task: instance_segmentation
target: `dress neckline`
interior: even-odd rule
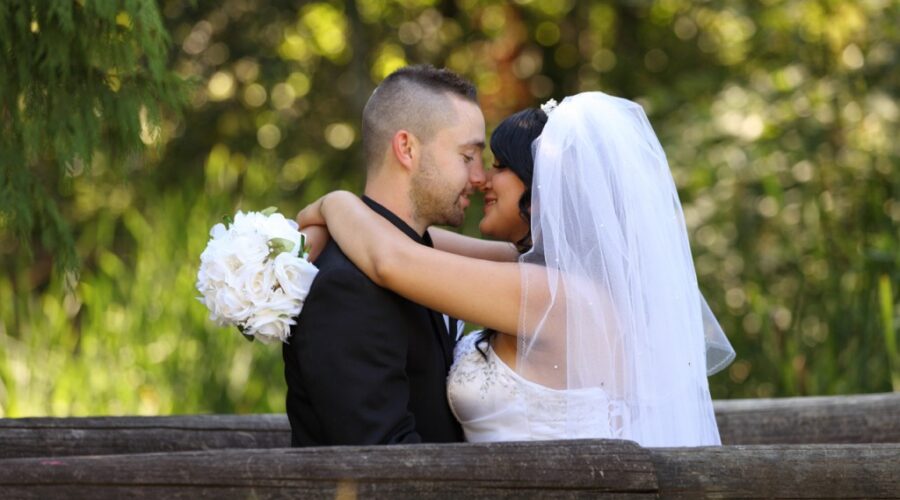
[[[509,375],[516,380],[521,382],[536,389],[562,394],[566,394],[599,391],[606,393],[602,388],[591,387],[574,389],[555,389],[527,379],[519,374],[508,365],[502,359],[493,349],[489,341],[487,343],[489,355],[489,359],[494,359],[497,364]],[[478,344],[476,340],[473,344]]]

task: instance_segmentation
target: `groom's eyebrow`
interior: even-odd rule
[[[461,147],[464,148],[477,148],[481,150],[485,150],[485,142],[482,140],[474,140],[469,142],[462,145]]]

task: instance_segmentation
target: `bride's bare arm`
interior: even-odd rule
[[[496,241],[484,240],[459,234],[451,231],[439,228],[429,228],[428,231],[431,236],[435,248],[442,251],[473,258],[501,262],[516,262],[520,254],[512,243]],[[309,228],[315,232],[312,239],[324,241],[319,247],[320,251],[330,236],[324,218],[322,218],[320,210],[322,198],[315,202],[299,212],[296,219],[301,228]],[[322,228],[317,230],[311,228]]]
[[[354,194],[347,192],[334,192],[313,203],[298,214],[300,225],[327,224],[329,231],[343,251],[367,276],[379,285],[388,288],[413,301],[458,318],[504,332],[517,333],[521,296],[520,267],[518,263],[494,262],[456,255],[420,245],[407,237],[389,222],[372,211]]]
[[[429,228],[428,230],[436,249],[455,254],[480,259],[501,262],[516,262],[520,254],[512,243],[497,241],[484,240],[459,234],[452,231],[439,228]]]

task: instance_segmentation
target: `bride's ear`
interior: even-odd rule
[[[418,161],[419,153],[419,143],[416,137],[408,131],[404,130],[399,130],[393,136],[391,144],[393,155],[404,168],[410,171],[414,169]]]

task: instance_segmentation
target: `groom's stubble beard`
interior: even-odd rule
[[[425,153],[419,168],[412,177],[410,193],[415,219],[430,225],[443,225],[458,227],[463,224],[465,215],[463,207],[459,203],[461,192],[457,192],[440,174],[440,170],[429,153]]]

